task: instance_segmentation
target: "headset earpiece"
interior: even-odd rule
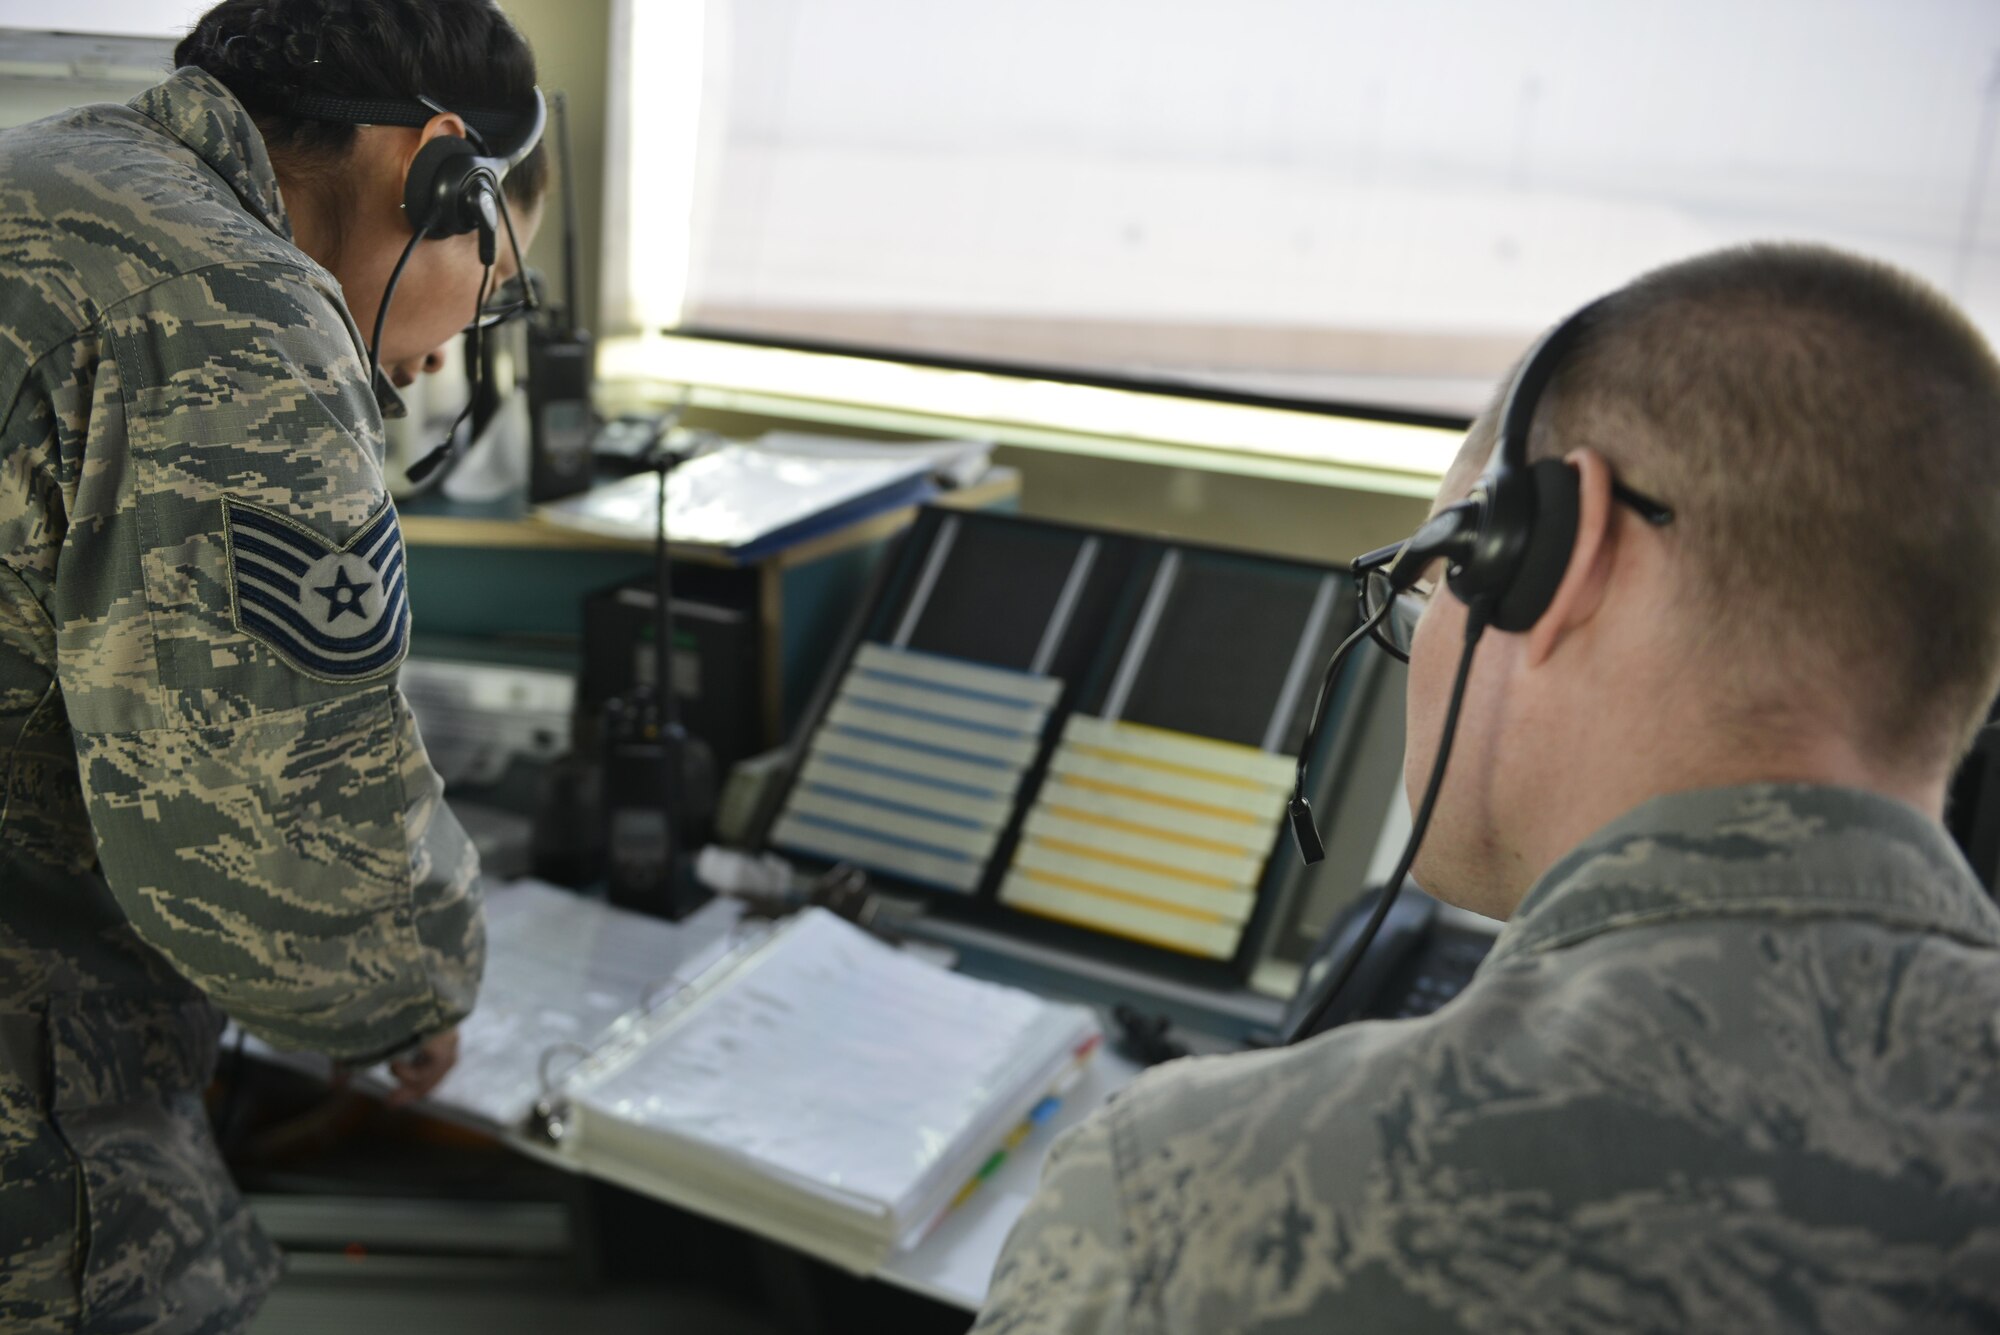
[[[467,139],[441,135],[424,144],[414,158],[406,177],[403,207],[413,230],[421,230],[430,238],[459,235],[482,228],[490,230],[496,225],[500,175],[494,169],[495,159],[484,157]]]
[[[1590,304],[1555,327],[1528,353],[1507,395],[1500,416],[1494,459],[1473,493],[1482,508],[1472,555],[1452,569],[1448,587],[1467,603],[1483,598],[1491,611],[1491,626],[1505,632],[1521,632],[1531,628],[1552,602],[1568,564],[1578,525],[1580,480],[1574,468],[1556,459],[1527,463],[1529,436],[1538,404],[1574,345],[1596,316],[1599,303]]]
[[[1494,607],[1492,625],[1501,631],[1518,632],[1531,628],[1550,605],[1569,565],[1578,526],[1580,479],[1575,469],[1560,460],[1546,459],[1531,465],[1525,478],[1533,492],[1534,514],[1518,567]]]
[[[1501,631],[1520,632],[1531,628],[1550,604],[1567,568],[1577,531],[1580,481],[1577,472],[1562,460],[1542,460],[1524,469],[1499,466],[1481,482],[1475,496],[1480,515],[1470,557],[1453,567],[1447,583],[1452,592],[1468,604],[1481,599],[1492,609],[1490,624]]]
[[[450,183],[441,179],[448,161],[462,155],[469,158],[474,151],[468,141],[450,136],[441,136],[424,143],[412,161],[405,180],[403,208],[413,230],[421,228],[432,234],[440,234],[448,207]]]

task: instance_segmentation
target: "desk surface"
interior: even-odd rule
[[[1002,1247],[1033,1193],[1053,1142],[1134,1080],[1142,1068],[1102,1046],[1065,1096],[1060,1110],[1010,1154],[1002,1166],[913,1249],[891,1255],[873,1277],[966,1311],[978,1311]],[[581,1165],[530,1140],[519,1127],[497,1123],[490,1109],[533,1099],[533,1057],[523,1066],[517,1050],[539,1051],[543,1039],[515,1031],[510,1049],[494,1047],[491,1037],[467,1030],[463,1034],[459,1065],[437,1093],[446,1095],[457,1089],[457,1101],[433,1099],[420,1106],[434,1115],[499,1137],[513,1149],[568,1171],[585,1171]],[[740,911],[737,901],[717,899],[678,925],[646,921],[647,934],[657,945],[663,937],[673,958],[658,960],[671,969],[698,969],[726,945]],[[261,1057],[317,1075],[330,1069],[324,1057],[276,1052],[253,1040],[251,1049]],[[357,1077],[357,1084],[380,1094],[392,1086],[380,1068]],[[605,1178],[647,1195],[644,1179]],[[498,886],[489,895],[505,895]]]
[[[1101,1108],[1110,1097],[1130,1084],[1143,1069],[1109,1049],[1099,1051],[1075,1088],[1069,1092],[1059,1113],[1022,1145],[974,1195],[949,1216],[916,1248],[892,1257],[875,1277],[948,1304],[976,1312],[984,1301],[993,1267],[1015,1223],[1024,1211],[1038,1183],[1051,1146],[1060,1134]]]
[[[554,523],[538,517],[521,496],[493,502],[457,502],[427,495],[399,506],[399,520],[405,543],[424,546],[580,551],[600,550],[650,551],[652,540],[612,537]],[[839,529],[820,534],[773,553],[767,560],[785,569],[896,534],[912,522],[918,507],[906,505],[865,517]],[[941,493],[930,503],[956,509],[983,509],[1008,502],[1019,495],[1022,481],[1017,470],[997,467],[975,484]],[[669,543],[674,560],[733,567],[744,563],[710,546]]]

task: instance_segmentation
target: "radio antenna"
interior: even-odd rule
[[[561,178],[563,214],[563,283],[561,333],[568,334],[577,328],[578,259],[577,246],[578,221],[573,163],[567,120],[566,95],[558,91],[552,97],[557,133],[558,171]]]

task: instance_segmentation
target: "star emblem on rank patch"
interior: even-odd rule
[[[367,619],[361,604],[362,596],[376,585],[371,581],[357,583],[350,578],[344,565],[338,568],[333,584],[315,587],[315,591],[328,600],[329,608],[326,619],[327,624],[332,624],[343,614],[352,612],[359,621]]]
[[[404,550],[394,505],[387,499],[341,544],[289,513],[270,510],[232,496],[224,498],[232,618],[237,628],[307,675],[328,682],[369,680],[394,672],[408,653],[409,605]]]

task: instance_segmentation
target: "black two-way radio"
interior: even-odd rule
[[[562,229],[563,287],[560,303],[551,309],[549,320],[531,322],[527,332],[528,399],[531,448],[528,498],[537,504],[586,490],[592,479],[594,340],[577,320],[578,291],[577,214],[573,166],[564,94],[552,94],[556,136],[556,164],[562,191]]]
[[[657,478],[654,560],[653,652],[650,674],[630,694],[607,701],[602,724],[602,784],[608,897],[613,904],[677,921],[710,897],[693,876],[695,852],[713,819],[718,788],[713,752],[702,739],[689,735],[681,723],[674,651],[676,638],[667,519],[670,475],[703,446],[678,451],[669,443],[671,418],[657,429],[648,458]]]

